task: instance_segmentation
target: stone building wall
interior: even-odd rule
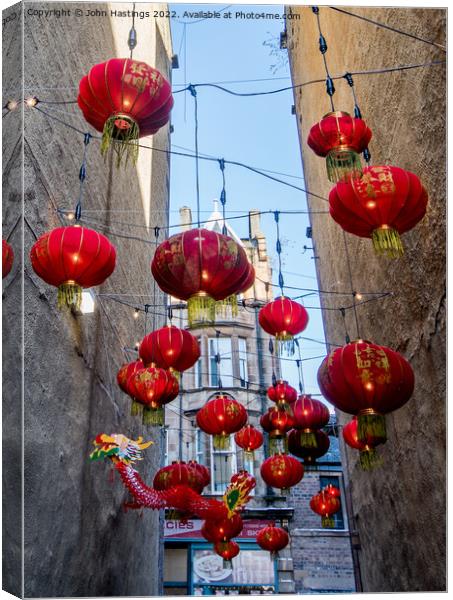
[[[387,418],[388,441],[382,448],[384,467],[367,473],[361,471],[355,454],[348,449],[342,457],[347,460],[354,519],[361,545],[359,553],[361,576],[364,592],[445,590],[445,202],[445,67],[441,65],[401,72],[358,76],[354,78],[357,98],[364,117],[373,132],[370,148],[373,165],[394,164],[417,174],[427,189],[430,199],[427,215],[414,229],[402,237],[406,252],[401,259],[392,261],[375,256],[370,241],[347,234],[326,214],[312,214],[313,237],[320,289],[351,292],[344,243],[351,259],[353,287],[355,291],[392,291],[394,296],[358,307],[359,333],[356,329],[352,311],[346,311],[346,325],[352,340],[357,336],[388,346],[403,354],[410,362],[415,372],[416,385],[413,397],[408,404]],[[445,53],[439,48],[392,32],[325,7],[320,7],[321,28],[329,46],[326,57],[331,74],[335,76],[350,72],[445,60]],[[294,84],[320,79],[321,83],[295,88],[294,98],[307,189],[326,198],[331,186],[327,180],[324,161],[312,153],[306,143],[310,127],[331,110],[325,90],[325,73],[322,57],[319,51],[316,18],[309,7],[288,7],[288,11],[300,15],[300,19],[287,21],[288,49]],[[355,8],[350,11],[445,45],[446,10],[402,8]],[[323,314],[327,339],[334,344],[344,344],[345,330],[341,313],[336,310],[325,310]],[[335,108],[353,113],[352,93],[345,80],[335,80]],[[327,309],[340,307],[338,296],[322,295],[323,306]],[[309,207],[313,210],[325,210],[326,203],[309,195]],[[348,417],[339,413],[340,426]]]
[[[15,215],[24,209],[24,245],[22,250],[20,228],[11,238],[17,260],[10,285],[3,292],[3,351],[9,366],[9,354],[19,360],[15,329],[24,315],[24,595],[30,597],[61,596],[122,596],[157,595],[160,589],[159,514],[148,510],[142,515],[122,511],[122,503],[128,497],[117,475],[109,484],[110,465],[87,460],[97,433],[123,433],[132,440],[141,435],[155,441],[138,467],[147,482],[161,463],[161,445],[158,431],[142,425],[138,418],[130,416],[130,401],[116,386],[116,374],[121,364],[134,357],[122,348],[132,347],[143,333],[143,316],[134,321],[133,308],[113,301],[109,294],[135,294],[152,299],[150,264],[154,250],[154,226],[164,227],[168,221],[168,162],[141,148],[138,165],[117,170],[109,159],[105,162],[100,155],[98,140],[93,139],[87,149],[87,176],[83,202],[82,223],[107,235],[117,249],[117,266],[111,277],[96,289],[95,313],[80,315],[56,309],[56,290],[37,277],[30,266],[29,252],[37,237],[55,227],[70,223],[55,209],[73,210],[78,194],[78,175],[83,153],[83,136],[60,122],[55,117],[84,131],[94,132],[81,115],[77,105],[52,105],[43,103],[37,106],[55,118],[50,118],[35,109],[24,106],[24,155],[22,164],[20,131],[17,126],[21,109],[3,119],[4,144],[15,150],[14,159],[4,161],[3,216],[3,236],[12,231]],[[108,4],[48,3],[26,3],[25,7],[24,68],[25,96],[37,96],[40,100],[63,101],[76,99],[78,81],[95,64],[116,56],[128,56],[127,38],[131,17],[119,25],[110,16]],[[134,55],[170,75],[171,42],[168,22],[163,19],[136,19],[139,43]],[[3,423],[8,458],[21,459],[21,432],[11,418]],[[4,407],[20,405],[20,372],[7,370],[3,401]],[[4,472],[4,522],[9,522],[10,510],[21,503],[20,492]],[[16,569],[7,558],[4,564],[4,588],[15,593],[21,592]],[[106,10],[107,16],[76,18],[75,10]],[[4,80],[20,66],[11,59],[4,63]],[[168,147],[168,125],[158,135],[159,148]],[[24,198],[14,185],[24,168]],[[23,284],[24,304],[21,308],[21,253],[24,266]],[[53,17],[41,18],[34,10],[54,11]],[[131,9],[131,4],[115,4],[116,10]],[[155,302],[163,302],[162,294],[158,293]],[[151,5],[140,5],[140,9],[151,10]],[[21,5],[14,8],[20,15]]]

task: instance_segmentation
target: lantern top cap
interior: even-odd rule
[[[323,116],[322,118],[324,119],[332,116],[339,117],[351,117],[351,116],[348,112],[344,111],[331,111]]]

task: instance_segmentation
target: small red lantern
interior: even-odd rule
[[[333,528],[335,523],[332,517],[335,513],[339,511],[341,504],[339,498],[324,491],[321,491],[310,499],[310,507],[314,512],[322,517],[322,528]]]
[[[140,370],[144,368],[144,364],[141,360],[137,360],[132,362],[124,364],[119,370],[117,374],[117,382],[122,391],[129,395],[130,391],[128,386],[128,382],[131,376]]]
[[[215,321],[216,311],[230,305],[233,315],[237,313],[237,301],[236,294],[245,292],[253,285],[255,274],[243,247],[228,236],[216,232],[199,228],[187,231],[171,236],[157,247],[151,266],[152,273],[162,291],[187,302],[189,327],[196,323],[211,323]]]
[[[328,452],[330,445],[330,441],[329,436],[322,431],[318,430],[313,433],[316,439],[316,446],[306,446],[301,444],[300,430],[292,429],[288,434],[288,449],[291,454],[303,459],[305,465],[313,465],[317,459],[323,456]]]
[[[179,392],[179,385],[177,380],[170,372],[160,368],[148,367],[138,371],[129,378],[128,382],[129,394],[133,397],[136,402],[144,405],[143,414],[143,424],[163,425],[164,418],[163,409],[163,405],[168,403],[175,399]],[[137,408],[133,402],[132,414],[137,414]]]
[[[294,354],[294,336],[300,333],[306,328],[308,321],[308,313],[302,305],[288,298],[282,296],[265,305],[259,312],[259,325],[270,335],[275,336],[277,343],[277,348],[279,355],[284,348],[289,355]]]
[[[116,249],[105,236],[93,230],[79,226],[69,226],[54,229],[42,235],[31,249],[30,256],[32,266],[37,275],[47,283],[58,288],[58,307],[73,305],[80,310],[82,295],[82,288],[88,288],[102,284],[112,273],[115,267],[116,255]]]
[[[188,466],[194,470],[200,482],[202,489],[209,485],[211,481],[211,477],[209,469],[206,466],[201,464],[194,460],[188,460]]]
[[[2,278],[5,278],[10,273],[13,263],[14,257],[14,253],[12,248],[10,244],[6,240],[2,240]]]
[[[317,441],[315,433],[318,430],[326,426],[330,418],[330,414],[327,406],[320,401],[308,395],[303,394],[296,400],[292,406],[295,422],[295,428],[300,430],[300,445],[307,448],[312,447],[316,447]]]
[[[267,393],[270,400],[276,403],[278,408],[287,408],[288,405],[296,401],[297,397],[297,393],[296,389],[289,385],[287,381],[281,380],[277,380],[277,382],[273,385],[268,388]]]
[[[427,192],[416,175],[399,167],[389,166],[371,166],[364,169],[363,176],[359,179],[351,179],[346,182],[337,184],[329,194],[330,215],[344,230],[357,236],[371,238],[376,253],[392,258],[396,258],[402,255],[404,251],[400,236],[414,227],[425,216],[428,199]]]
[[[145,336],[140,345],[139,354],[146,366],[154,365],[158,367],[178,372],[182,372],[192,367],[200,357],[200,349],[197,339],[189,332],[171,325],[162,328],[152,332]]]
[[[201,482],[195,470],[188,464],[182,461],[174,461],[169,465],[158,470],[153,481],[153,488],[159,491],[167,490],[177,485],[186,485],[201,495],[203,488]]]
[[[280,489],[285,493],[292,487],[296,485],[302,480],[304,473],[304,467],[298,460],[285,454],[277,454],[266,459],[261,466],[261,474],[262,478],[267,485]]]
[[[236,542],[232,541],[228,541],[224,542],[216,542],[214,545],[214,550],[217,554],[223,558],[223,565],[224,569],[228,568],[232,568],[232,559],[239,554],[240,550],[239,546]]]
[[[289,542],[289,535],[282,527],[276,527],[272,522],[272,524],[261,529],[256,536],[256,541],[261,548],[270,552],[272,559],[278,558],[278,552],[286,547]]]
[[[229,435],[238,431],[247,423],[247,413],[243,405],[238,402],[234,399],[219,393],[216,397],[208,401],[197,413],[196,419],[198,427],[206,433],[214,436],[213,444],[216,449],[224,449],[228,447],[229,443]]]
[[[264,431],[269,434],[269,450],[271,454],[287,453],[287,445],[286,434],[295,424],[294,418],[289,407],[285,409],[271,406],[265,414],[260,417],[260,424]]]
[[[78,104],[86,120],[98,131],[102,132],[101,153],[105,154],[113,142],[113,149],[117,156],[117,164],[119,165],[124,154],[135,163],[138,156],[138,143],[139,137],[149,136],[155,133],[168,122],[173,103],[170,84],[159,71],[140,61],[115,58],[92,67],[88,74],[80,80],[79,89]]]
[[[382,464],[382,460],[375,449],[376,446],[386,441],[385,438],[381,438],[374,436],[367,436],[367,440],[364,442],[360,441],[358,435],[358,421],[356,416],[352,420],[343,427],[343,437],[346,444],[352,448],[359,450],[359,456],[360,464],[363,470],[369,470]]]
[[[240,516],[236,513],[231,516],[231,517],[220,520],[206,520],[203,524],[201,531],[201,533],[206,540],[213,543],[220,542],[226,542],[239,535],[243,528],[243,522]]]
[[[344,412],[358,416],[358,439],[365,443],[371,438],[386,439],[385,420],[384,415],[401,407],[410,399],[414,388],[414,374],[410,365],[401,355],[386,347],[359,340],[335,349],[323,360],[318,371],[318,383],[323,394],[336,408]]]
[[[234,437],[236,444],[244,450],[246,456],[254,460],[254,451],[262,446],[263,442],[263,437],[262,433],[251,424],[244,426],[241,430],[236,433]]]
[[[344,180],[350,176],[361,177],[362,169],[359,154],[367,148],[373,133],[362,119],[351,117],[347,112],[335,111],[324,116],[321,121],[311,128],[307,142],[309,146],[318,156],[326,157],[327,174],[329,181],[335,182]]]
[[[326,486],[325,487],[323,491],[337,498],[341,498],[341,492],[339,488],[330,483]]]

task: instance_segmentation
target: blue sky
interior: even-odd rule
[[[171,21],[174,53],[178,54],[180,68],[173,71],[173,87],[180,90],[181,84],[263,79],[273,79],[265,82],[225,83],[225,87],[240,92],[263,91],[291,85],[286,51],[279,51],[279,35],[284,25],[282,20],[198,19],[183,18],[183,12],[219,11],[227,5],[189,5],[173,4],[169,7],[181,17]],[[212,88],[198,88],[199,152],[245,163],[249,165],[294,176],[279,177],[304,188],[296,119],[291,113],[293,95],[291,90],[273,95],[253,97],[236,97]],[[306,210],[306,199],[303,193],[237,167],[226,165],[227,217],[246,213],[249,209],[270,210]],[[304,251],[303,245],[311,246],[310,240],[304,236],[309,223],[307,215],[281,215],[280,223],[284,277],[286,285],[307,288],[318,288],[312,251]],[[171,224],[179,223],[178,208],[183,205],[191,207],[194,214],[196,206],[195,163],[192,159],[171,156]],[[173,133],[171,138],[173,150],[194,149],[194,101],[188,92],[175,94],[175,104],[172,114]],[[208,217],[213,207],[213,200],[219,197],[222,184],[221,172],[217,163],[199,161],[201,219]],[[274,283],[277,283],[276,233],[273,215],[262,215],[261,223],[268,240],[268,251],[274,259]],[[306,393],[319,393],[316,378],[317,369],[322,359],[303,362]],[[324,339],[320,309],[308,309],[310,320],[304,336],[318,340]],[[283,14],[284,5],[233,5],[225,11],[262,12]],[[301,346],[303,358],[324,355],[326,350],[324,345],[306,341]],[[283,362],[284,375],[296,388],[299,383],[295,363]],[[230,222],[239,236],[246,237],[248,233],[248,219],[237,219]],[[320,307],[317,294],[305,299],[306,307]],[[274,43],[274,53],[268,43]],[[276,70],[271,67],[276,64],[280,67]],[[303,292],[290,292],[294,296]]]

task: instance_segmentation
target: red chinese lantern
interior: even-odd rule
[[[352,420],[343,427],[343,437],[346,444],[354,449],[359,450],[359,456],[360,464],[363,470],[369,470],[382,464],[382,460],[375,449],[376,446],[386,441],[384,438],[368,435],[365,442],[360,441],[358,435],[358,421],[356,416]]]
[[[316,446],[306,446],[301,444],[300,431],[293,428],[288,434],[288,450],[293,455],[303,459],[306,465],[311,465],[315,463],[318,458],[320,458],[328,452],[330,445],[330,441],[329,436],[322,431],[318,430],[313,433],[316,439]]]
[[[226,542],[239,535],[243,528],[243,523],[241,517],[236,513],[231,516],[231,517],[219,520],[205,520],[201,529],[201,533],[206,540],[213,543],[220,542]]]
[[[358,439],[366,444],[370,437],[386,440],[385,419],[384,415],[401,407],[410,399],[414,388],[414,374],[410,365],[401,355],[386,347],[359,340],[332,351],[324,360],[318,370],[318,383],[323,394],[336,408],[344,412],[358,416]]]
[[[337,498],[340,498],[341,496],[341,492],[339,488],[330,483],[331,484],[326,485],[323,491]]]
[[[199,322],[214,322],[217,309],[230,305],[234,315],[238,312],[236,294],[243,292],[250,288],[254,280],[254,270],[248,259],[244,248],[229,237],[216,232],[199,228],[187,231],[171,236],[157,247],[151,266],[152,273],[162,291],[187,302],[189,325]]]
[[[289,385],[287,381],[281,380],[277,380],[277,382],[273,385],[268,388],[267,393],[270,400],[276,403],[279,408],[287,408],[288,405],[296,401],[297,397],[297,393],[296,389]]]
[[[262,478],[267,485],[280,489],[285,493],[292,487],[298,484],[303,477],[304,471],[303,465],[296,459],[285,454],[277,454],[266,459],[261,466],[261,474]]]
[[[168,122],[173,103],[170,84],[159,71],[143,62],[137,60],[113,58],[104,63],[93,66],[87,75],[80,80],[79,89],[78,104],[86,120],[98,131],[102,132],[101,153],[105,154],[113,142],[113,149],[117,156],[117,164],[119,165],[124,154],[136,163],[138,152],[138,143],[139,137],[149,136],[155,133]]]
[[[163,405],[168,403],[175,399],[179,392],[179,385],[177,379],[168,371],[160,368],[148,367],[138,371],[129,378],[128,383],[129,393],[134,400],[132,414],[137,414],[137,407],[134,403],[139,403],[144,405],[143,412],[143,424],[163,425],[164,414],[163,413]]]
[[[260,424],[264,431],[269,434],[269,450],[271,454],[287,453],[287,445],[286,434],[295,424],[294,418],[289,407],[285,409],[271,406],[265,414],[260,417]]]
[[[367,148],[373,133],[362,119],[352,117],[346,112],[336,111],[327,114],[316,124],[311,128],[307,142],[309,146],[318,156],[326,157],[326,163],[328,179],[333,182],[340,181],[352,176],[361,177],[362,169],[359,154]]]
[[[192,367],[200,357],[200,349],[197,339],[189,332],[171,325],[162,328],[152,332],[145,336],[142,341],[139,348],[139,354],[146,366],[154,365],[171,371],[182,372]]]
[[[37,275],[47,283],[58,288],[58,307],[73,305],[80,310],[82,295],[82,288],[88,288],[102,284],[112,273],[115,267],[116,255],[116,249],[105,236],[93,230],[79,226],[70,226],[57,228],[41,236],[33,246],[30,253],[31,264]]]
[[[216,397],[208,401],[197,413],[196,419],[198,427],[206,433],[214,436],[213,443],[215,449],[226,449],[229,445],[229,435],[238,431],[247,423],[247,413],[243,405],[242,405],[234,399],[219,393]]]
[[[262,433],[251,424],[244,426],[241,430],[236,433],[234,437],[236,444],[244,450],[246,456],[254,460],[254,451],[262,446],[263,442],[263,437]]]
[[[158,470],[153,481],[153,488],[159,491],[167,490],[177,485],[186,485],[201,495],[203,488],[201,482],[195,470],[188,464],[182,461],[174,461],[169,465]]]
[[[326,426],[330,418],[330,414],[327,406],[320,401],[308,395],[303,394],[296,400],[292,406],[295,422],[295,428],[300,430],[300,445],[306,447],[316,447],[317,441],[315,433],[318,430]]]
[[[129,395],[130,391],[128,384],[130,377],[138,371],[144,368],[144,364],[141,360],[137,360],[132,362],[124,364],[119,370],[117,374],[117,382],[122,391]]]
[[[336,185],[329,194],[330,215],[344,230],[357,236],[371,238],[376,253],[392,258],[396,258],[402,255],[404,251],[400,236],[414,227],[425,216],[428,199],[427,192],[416,175],[399,167],[389,166],[371,166],[364,169],[363,176],[359,179],[352,179]]]
[[[265,305],[259,312],[259,323],[266,333],[276,337],[278,354],[284,349],[289,355],[294,354],[294,336],[300,333],[306,328],[308,321],[308,313],[302,305],[288,298],[282,296]]]
[[[289,535],[282,527],[276,527],[272,522],[272,524],[261,529],[256,536],[256,541],[261,548],[270,552],[272,559],[278,558],[278,552],[286,547],[289,542]]]
[[[310,507],[314,512],[322,517],[322,528],[333,528],[335,523],[332,517],[335,513],[339,511],[341,504],[339,498],[326,492],[322,491],[310,499]]]
[[[7,277],[11,270],[14,258],[14,253],[12,248],[10,244],[6,240],[2,240],[2,278]]]
[[[209,485],[211,481],[211,477],[209,469],[205,466],[201,464],[194,460],[188,460],[188,466],[193,469],[200,483],[202,489]]]
[[[232,567],[232,559],[239,554],[240,550],[239,546],[236,542],[232,541],[228,541],[224,542],[216,542],[214,545],[214,550],[217,554],[223,558],[223,565],[224,569]]]

